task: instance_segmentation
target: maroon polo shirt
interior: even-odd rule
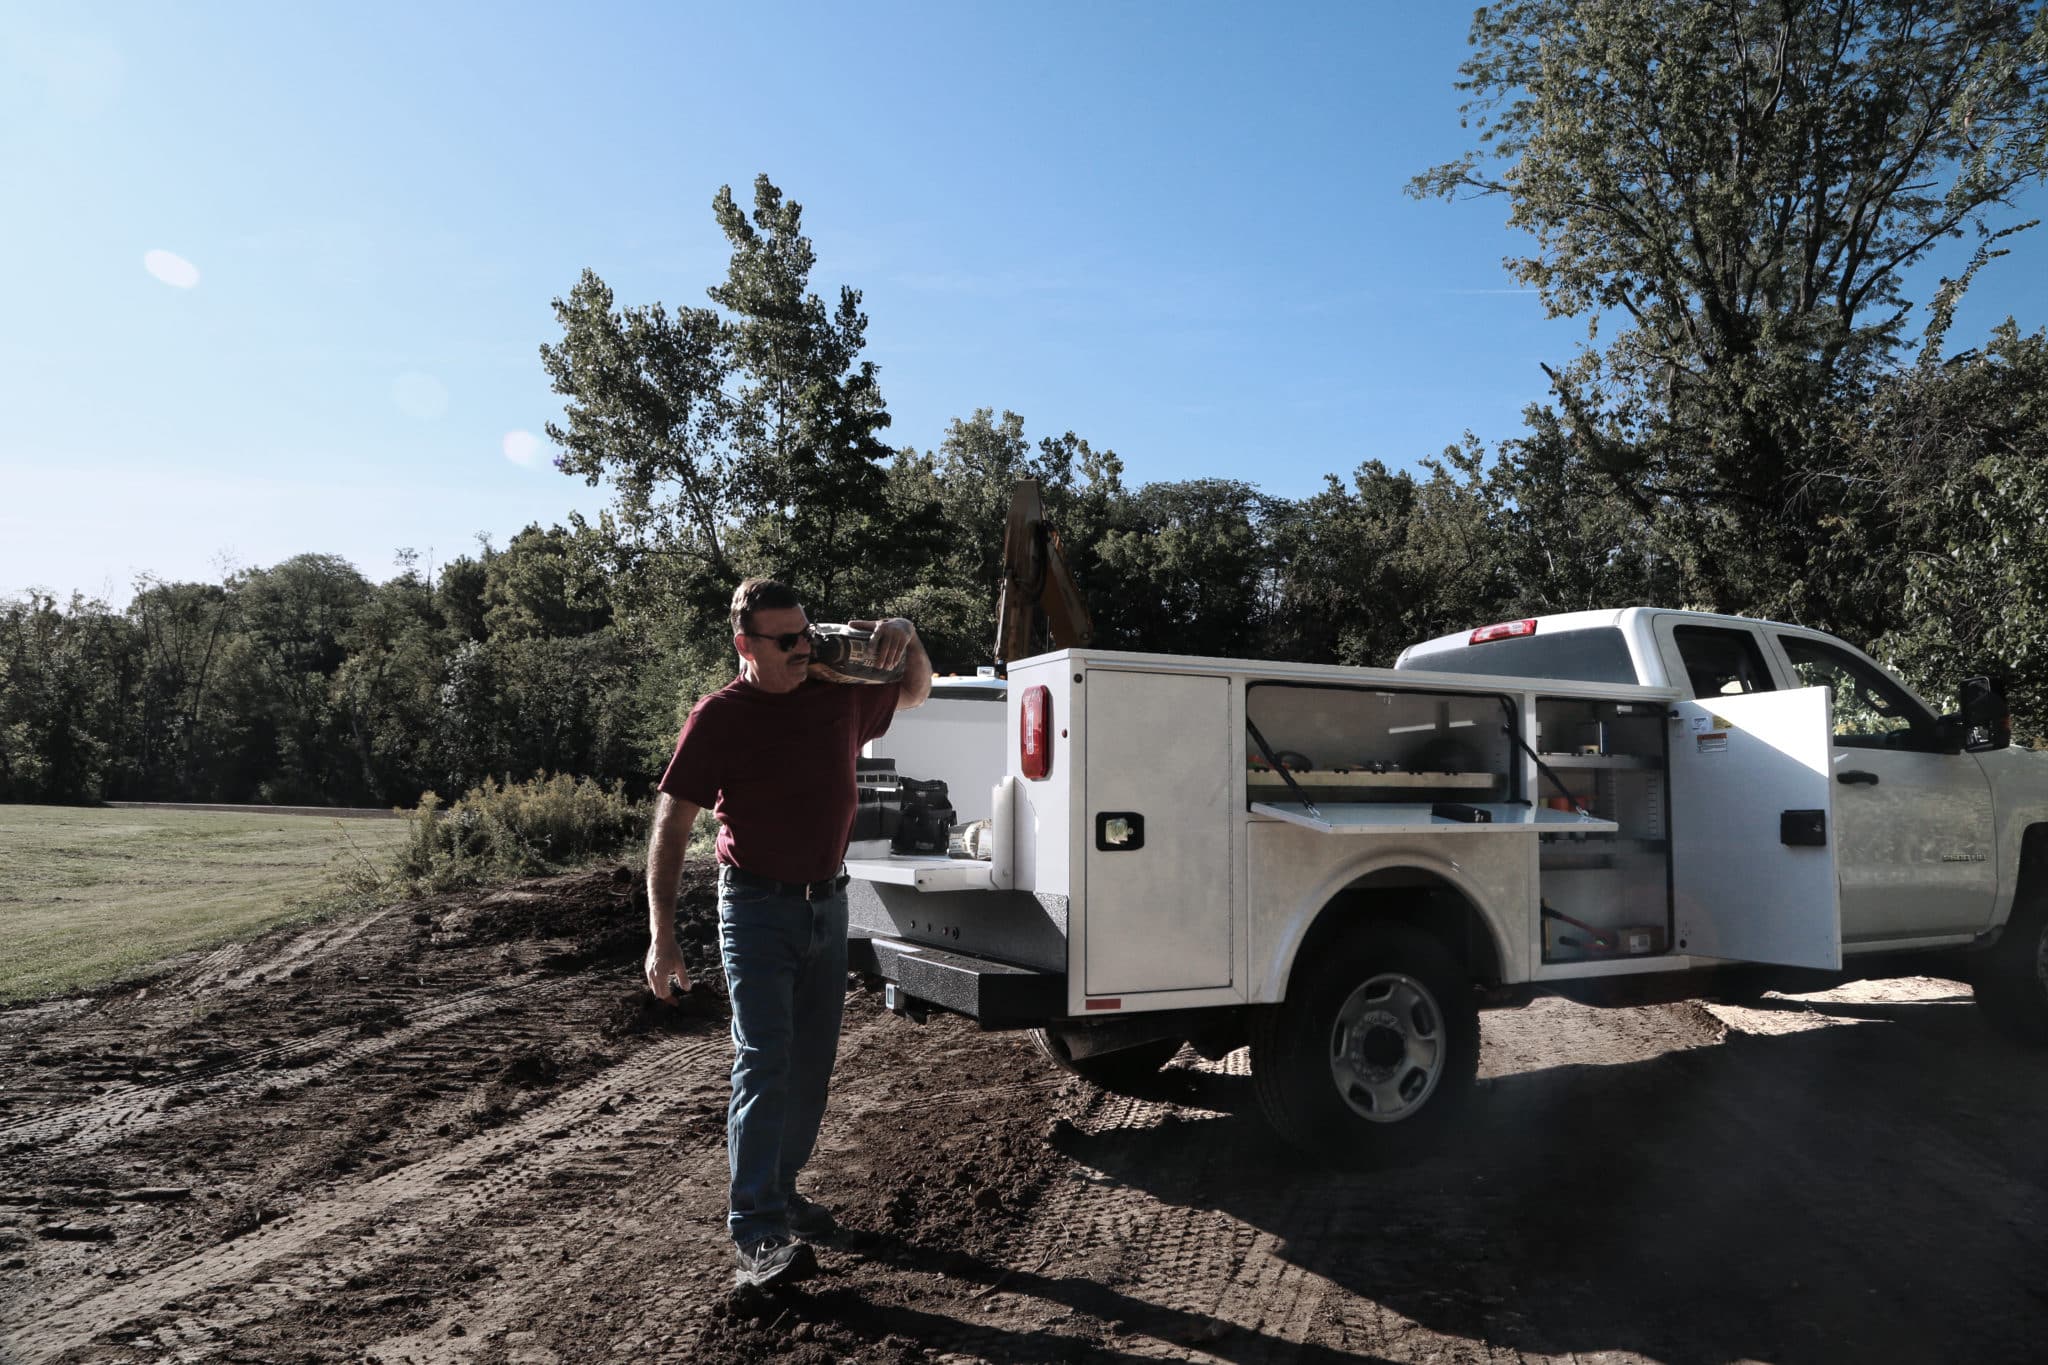
[[[842,684],[809,679],[787,694],[766,691],[741,678],[699,700],[684,725],[659,790],[713,812],[718,820],[717,861],[784,882],[811,882],[835,876],[841,867],[857,808],[855,761],[863,744],[887,732],[900,695],[900,684]]]

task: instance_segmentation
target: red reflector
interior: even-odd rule
[[[1538,623],[1534,618],[1515,621],[1499,623],[1475,630],[1467,643],[1472,645],[1505,638],[1525,637],[1536,633]]]
[[[1121,998],[1090,998],[1085,1003],[1085,1008],[1089,1010],[1114,1010],[1121,1008]]]
[[[1020,718],[1020,769],[1026,780],[1045,780],[1052,770],[1052,704],[1048,687],[1041,685],[1028,688],[1023,694]]]

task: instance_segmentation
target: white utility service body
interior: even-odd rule
[[[1833,969],[1841,964],[1828,759],[1828,700],[1824,688],[1698,703],[1669,688],[1063,649],[1012,666],[999,731],[991,727],[956,753],[963,772],[1001,752],[1008,771],[993,794],[994,860],[893,857],[850,860],[856,965],[888,978],[909,996],[1004,1026],[1280,1003],[1310,928],[1347,889],[1430,889],[1473,914],[1487,941],[1473,946],[1484,977],[1498,985],[1686,970],[1705,957]],[[1020,734],[1034,689],[1049,709],[1050,772],[1036,780],[1023,772]],[[1264,765],[1247,717],[1293,772],[1298,792]],[[1591,930],[1545,916],[1545,904]]]
[[[1185,1044],[1213,1060],[1249,1043],[1254,1095],[1287,1142],[1344,1161],[1423,1153],[1476,1082],[1480,1006],[1511,1004],[1550,988],[1601,1004],[1760,990],[1826,976],[1927,971],[1968,979],[1992,1023],[2019,1040],[2048,1046],[2048,772],[2039,755],[2008,751],[2009,715],[1986,679],[1967,680],[1958,714],[1939,717],[1865,656],[1816,631],[1696,613],[1631,609],[1505,623],[1411,647],[1392,670],[1068,649],[1013,664],[1000,714],[984,703],[943,747],[920,746],[913,710],[870,753],[900,752],[955,789],[1000,770],[989,799],[993,858],[851,858],[849,965],[885,982],[885,1004],[915,1019],[936,1005],[994,1028],[1029,1027],[1046,1057],[1111,1090],[1138,1087]]]

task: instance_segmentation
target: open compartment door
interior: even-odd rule
[[[1830,776],[1830,702],[1826,688],[1677,701],[1671,738],[1670,787],[1675,936],[1680,951],[1694,955],[1750,962],[1830,969],[1841,966],[1840,914]]]

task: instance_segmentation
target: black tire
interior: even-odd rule
[[[2038,890],[2026,895],[2024,904],[2017,907],[2003,936],[1978,967],[1973,985],[1976,1001],[1992,1024],[2015,1041],[2035,1048],[2048,1048],[2048,892]]]
[[[1435,1148],[1473,1090],[1479,1051],[1478,1003],[1469,979],[1441,941],[1406,924],[1370,922],[1298,964],[1284,1003],[1255,1013],[1250,1037],[1254,1088],[1265,1116],[1282,1139],[1304,1150],[1345,1165],[1385,1165],[1416,1158]]]
[[[1152,1041],[1117,1051],[1076,1058],[1072,1055],[1065,1035],[1060,1031],[1041,1028],[1030,1030],[1031,1039],[1039,1052],[1059,1067],[1110,1093],[1129,1094],[1142,1089],[1157,1076],[1158,1071],[1182,1049],[1181,1040],[1172,1038]]]

